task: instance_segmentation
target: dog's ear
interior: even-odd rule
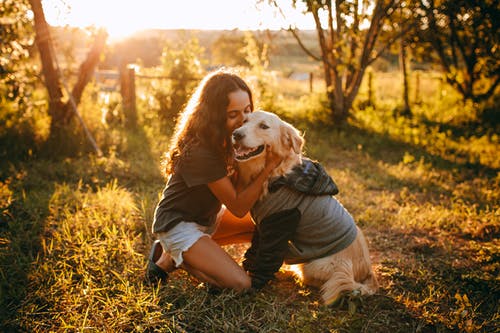
[[[291,125],[285,122],[283,122],[281,126],[281,140],[285,147],[288,147],[293,149],[295,153],[300,154],[302,151],[304,140],[299,131]]]

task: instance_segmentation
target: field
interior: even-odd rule
[[[279,114],[303,131],[306,139],[305,154],[322,162],[340,187],[339,199],[365,231],[381,288],[377,295],[361,298],[351,295],[335,306],[325,307],[320,303],[318,290],[301,285],[291,272],[292,267],[284,267],[270,285],[257,294],[239,295],[229,292],[215,293],[181,271],[175,271],[165,285],[151,286],[143,282],[146,256],[153,238],[150,232],[153,211],[164,184],[159,165],[162,152],[167,148],[171,127],[157,121],[147,98],[139,99],[139,127],[131,131],[118,124],[103,125],[100,121],[101,107],[107,107],[89,91],[82,102],[81,111],[104,154],[102,158],[82,150],[62,159],[51,155],[58,147],[45,147],[31,151],[28,142],[43,142],[47,129],[43,106],[33,109],[31,131],[13,131],[14,126],[3,119],[2,152],[8,159],[0,163],[0,332],[388,332],[500,332],[500,162],[498,125],[484,126],[476,106],[462,103],[450,88],[442,85],[435,73],[421,72],[418,97],[412,92],[413,118],[398,115],[401,83],[397,73],[374,73],[375,107],[366,105],[367,86],[365,81],[352,118],[340,129],[331,126],[325,113],[321,82],[315,82],[313,92],[309,92],[308,83],[278,78],[268,89],[272,96],[263,106]],[[236,258],[240,258],[248,244],[240,244],[225,248]]]

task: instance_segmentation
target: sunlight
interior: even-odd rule
[[[46,17],[50,25],[60,26],[89,27],[106,28],[112,40],[123,38],[141,30],[152,29],[187,29],[210,30],[230,30],[234,29],[247,30],[267,29],[278,30],[291,24],[303,29],[312,28],[314,23],[311,17],[304,16],[301,10],[292,9],[289,1],[278,1],[283,11],[287,16],[287,20],[278,12],[264,3],[257,5],[255,0],[218,0],[194,2],[186,2],[167,0],[144,0],[140,1],[122,0],[88,0],[84,1],[70,0],[44,0],[43,4]]]
[[[110,40],[117,40],[128,36],[138,31],[149,28],[156,28],[152,25],[154,14],[163,11],[167,5],[167,2],[159,2],[154,6],[149,6],[150,0],[140,1],[142,10],[138,10],[137,5],[138,1],[100,1],[96,0],[78,1],[73,1],[65,0],[66,6],[62,5],[60,0],[47,0],[43,2],[48,22],[53,25],[66,25],[83,28],[91,26],[98,28],[105,28],[110,36]],[[147,7],[151,8],[151,15],[145,15]]]
[[[289,271],[291,272],[301,280],[303,279],[303,275],[302,270],[301,270],[299,265],[289,265],[285,264],[282,266],[284,270]]]

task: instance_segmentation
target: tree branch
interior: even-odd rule
[[[406,26],[406,28],[402,30],[395,35],[390,39],[384,45],[380,50],[376,51],[376,54],[368,60],[368,65],[369,65],[379,58],[386,50],[392,46],[395,42],[409,31],[414,27],[415,27],[415,23],[410,25]]]
[[[84,89],[92,77],[95,68],[99,60],[100,55],[105,45],[107,35],[104,31],[100,31],[97,35],[95,39],[94,43],[85,60],[80,66],[79,71],[78,78],[72,90],[72,95],[77,105],[79,104]]]
[[[481,101],[489,99],[493,94],[500,83],[500,76],[497,76],[495,80],[490,87],[486,92],[477,96],[476,101]]]
[[[289,26],[288,31],[291,32],[294,37],[303,51],[312,58],[317,61],[322,61],[322,57],[320,57],[312,53],[304,44],[298,35],[296,29]]]

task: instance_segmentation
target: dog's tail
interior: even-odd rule
[[[328,305],[334,303],[339,300],[343,293],[359,290],[361,295],[372,295],[378,290],[378,282],[373,273],[369,273],[369,276],[362,282],[355,281],[355,273],[353,270],[353,264],[351,260],[342,260],[336,264],[336,268],[334,272],[326,282],[322,285],[321,290],[323,300],[325,305]]]

